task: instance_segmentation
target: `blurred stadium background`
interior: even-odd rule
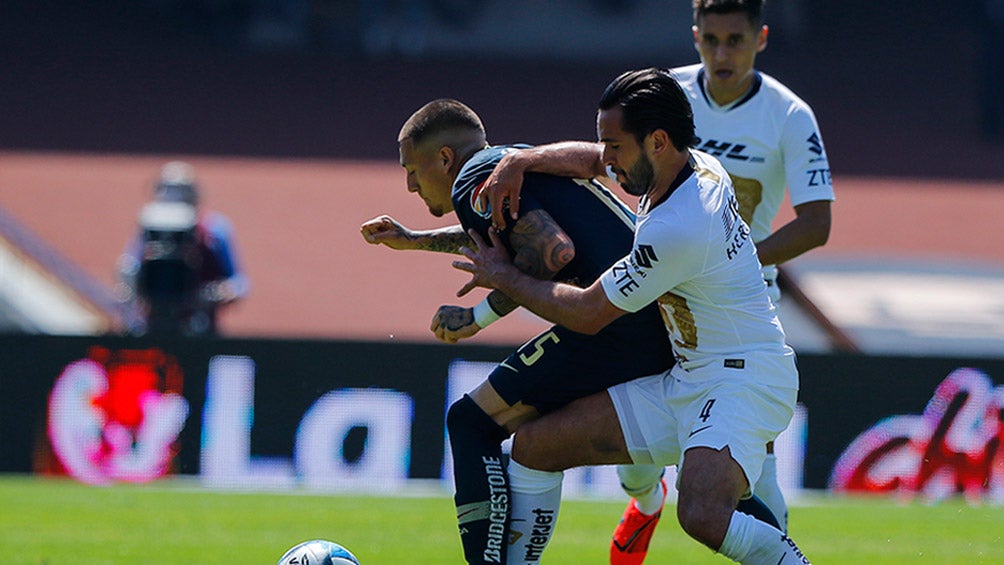
[[[355,232],[359,222],[386,211],[422,226],[431,221],[402,188],[394,139],[400,124],[416,107],[437,96],[459,97],[483,114],[492,141],[541,143],[566,138],[592,139],[595,97],[610,78],[629,66],[684,64],[696,59],[689,37],[689,3],[639,0],[485,1],[251,1],[30,2],[13,0],[0,6],[0,71],[5,76],[0,121],[0,228],[17,256],[42,263],[49,284],[71,287],[63,316],[33,308],[8,271],[0,290],[1,322],[14,330],[87,332],[116,327],[119,314],[108,301],[115,265],[159,165],[170,157],[192,160],[203,181],[207,202],[232,217],[254,294],[223,320],[231,335],[431,339],[425,330],[428,314],[463,279],[426,258],[367,248]],[[787,266],[822,312],[868,352],[991,353],[1004,339],[1001,241],[995,217],[1004,210],[1004,126],[998,2],[871,3],[800,0],[768,3],[770,46],[757,62],[814,105],[826,141],[838,194],[831,242]],[[827,340],[792,307],[786,313],[791,337],[802,350],[828,350]],[[509,342],[528,335],[520,323],[509,331],[487,332],[478,339]],[[372,305],[351,289],[366,284]],[[399,273],[411,273],[407,288],[400,287]]]
[[[492,361],[545,325],[531,315],[516,313],[461,347],[438,346],[426,328],[436,307],[450,302],[465,279],[445,258],[368,247],[357,234],[360,222],[386,212],[415,227],[437,227],[420,202],[405,191],[395,140],[401,121],[433,97],[458,97],[483,115],[492,143],[593,139],[595,98],[611,78],[628,67],[693,63],[689,2],[645,0],[372,0],[142,0],[95,2],[5,0],[0,5],[0,313],[0,472],[74,473],[51,445],[51,391],[78,359],[109,359],[99,351],[155,350],[175,359],[184,372],[187,420],[166,473],[200,474],[210,487],[257,480],[282,489],[323,475],[343,478],[345,487],[386,463],[383,479],[443,478],[442,409]],[[769,0],[770,44],[757,66],[781,79],[814,107],[827,145],[837,195],[830,243],[786,265],[787,293],[781,317],[802,363],[804,405],[784,468],[786,489],[830,488],[839,457],[857,439],[882,447],[877,423],[924,412],[925,428],[894,427],[895,434],[916,440],[914,449],[943,446],[943,462],[920,482],[883,482],[904,466],[860,478],[863,491],[910,490],[1004,501],[1003,427],[1004,333],[1004,134],[1004,4],[998,0],[865,1]],[[160,342],[120,337],[124,312],[114,297],[115,266],[161,164],[175,158],[191,162],[199,174],[207,205],[231,217],[252,294],[222,317],[224,339]],[[388,418],[341,421],[328,427],[345,432],[339,462],[299,459],[299,423],[321,406],[346,408],[360,389],[389,391],[369,399]],[[977,399],[985,409],[959,445],[934,434],[938,421],[949,427]],[[366,427],[399,430],[372,463],[356,433]],[[244,442],[235,453],[214,453],[205,444],[207,428]],[[249,408],[272,429],[267,433],[219,414]],[[399,442],[427,445],[431,433],[436,449],[412,450]],[[412,377],[438,383],[432,393],[411,381]],[[292,391],[288,406],[268,405]]]

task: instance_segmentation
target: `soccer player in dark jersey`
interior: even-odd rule
[[[623,317],[593,336],[554,326],[525,343],[493,370],[486,381],[448,408],[447,424],[454,464],[457,515],[464,553],[468,563],[506,563],[507,551],[534,551],[531,541],[541,531],[529,523],[513,521],[514,543],[509,546],[510,478],[516,485],[522,471],[516,463],[505,464],[500,444],[522,424],[577,399],[633,378],[664,371],[674,363],[665,328],[655,304]],[[511,146],[488,146],[482,122],[474,111],[456,100],[442,99],[425,104],[406,121],[399,134],[401,164],[406,169],[408,190],[419,195],[435,217],[455,212],[461,225],[422,231],[409,229],[385,214],[362,224],[361,233],[368,242],[398,249],[416,249],[460,254],[460,248],[474,245],[466,230],[473,229],[487,237],[492,215],[480,195],[484,181]],[[634,214],[596,181],[530,173],[524,179],[519,218],[510,221],[504,241],[515,265],[531,276],[587,286],[632,247]],[[435,313],[431,327],[439,339],[451,343],[471,336],[518,306],[501,292],[493,291],[475,307],[443,306]]]

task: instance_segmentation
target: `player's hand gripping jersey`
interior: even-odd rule
[[[520,200],[520,216],[536,209],[544,209],[575,243],[575,259],[555,276],[555,280],[572,283],[584,287],[589,285],[631,246],[635,216],[623,202],[596,181],[575,179],[527,172]],[[491,223],[491,212],[488,208],[487,198],[480,198],[484,182],[506,152],[525,145],[489,147],[477,153],[465,163],[454,182],[452,198],[457,216],[465,230],[474,228],[486,241]],[[500,235],[508,248],[508,229]]]
[[[746,222],[742,220],[730,178],[718,161],[699,151],[692,151],[691,172],[663,202],[640,201],[634,249],[603,274],[601,280],[607,297],[616,307],[633,312],[654,301],[658,302],[669,330],[680,371],[674,370],[674,376],[686,380],[688,371],[712,364],[742,369],[757,361],[760,352],[770,354],[763,357],[793,357],[760,273],[756,250]],[[758,372],[761,384],[797,387],[797,375],[792,370]]]
[[[556,325],[529,341],[495,369],[488,378],[507,403],[522,402],[545,413],[578,398],[601,391],[615,384],[646,375],[664,372],[673,365],[673,354],[658,307],[652,304],[630,315],[622,316],[595,335],[580,334]],[[575,257],[553,278],[584,287],[590,285],[611,265],[631,249],[634,233],[634,216],[623,202],[596,182],[539,174],[527,174],[524,179],[520,211],[521,217],[535,209],[544,209],[571,239],[575,248]],[[484,181],[511,146],[488,147],[475,154],[462,168],[454,184],[452,197],[457,215],[464,229],[474,229],[487,241],[492,216],[480,196]],[[500,235],[509,246],[507,230]]]

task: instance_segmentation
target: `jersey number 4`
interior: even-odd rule
[[[710,412],[715,402],[714,398],[707,400],[700,413],[699,418],[703,421],[701,422],[706,422],[711,416]]]

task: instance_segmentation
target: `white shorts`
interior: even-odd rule
[[[687,380],[680,379],[675,375],[683,370],[676,366],[671,372],[641,378],[611,387],[608,391],[615,407],[630,456],[635,464],[682,465],[684,452],[693,447],[707,447],[717,450],[729,447],[732,458],[740,465],[750,485],[754,485],[759,478],[766,455],[765,444],[775,439],[788,425],[793,414],[797,398],[797,388],[771,386],[750,382],[756,377],[748,371],[726,368],[720,363],[684,373]]]

